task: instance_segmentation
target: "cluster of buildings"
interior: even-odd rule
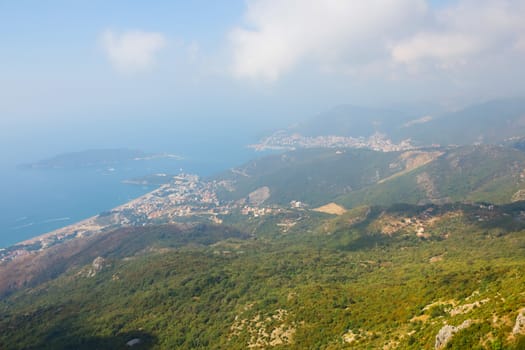
[[[274,213],[277,210],[272,208],[267,207],[263,207],[251,206],[246,205],[241,208],[240,214],[241,212],[241,215],[257,217],[263,216]]]
[[[336,135],[310,137],[297,134],[289,134],[283,131],[278,131],[270,136],[266,137],[257,144],[249,146],[257,151],[272,150],[281,150],[286,149],[291,150],[301,148],[362,148],[385,152],[402,151],[409,150],[415,147],[411,145],[410,140],[404,140],[397,144],[390,140],[386,135],[379,133],[375,133],[367,138],[361,137],[335,136]]]
[[[41,250],[77,237],[87,236],[125,226],[142,226],[150,224],[160,224],[178,222],[187,218],[208,219],[215,223],[222,223],[221,216],[230,214],[234,210],[238,210],[240,214],[256,217],[267,215],[276,212],[276,208],[263,207],[253,203],[247,204],[242,201],[220,201],[217,195],[219,188],[231,190],[232,183],[221,181],[202,181],[198,176],[189,174],[180,174],[173,177],[170,182],[149,193],[123,205],[80,222],[57,230],[5,249],[0,249],[0,262],[9,261],[34,251]]]
[[[159,188],[135,200],[113,210],[113,212],[117,212],[125,213],[124,217],[132,216],[136,218],[145,217],[146,223],[153,222],[170,222],[179,217],[195,215],[215,215],[226,212],[228,209],[221,205],[216,193],[216,189],[217,185],[213,182],[205,182],[200,180],[198,176],[187,174],[181,174],[174,177],[170,183],[163,185]],[[118,218],[122,221],[125,218]]]

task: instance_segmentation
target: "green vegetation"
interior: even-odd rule
[[[0,284],[5,295],[0,301],[0,349],[109,349],[130,348],[125,343],[139,338],[138,349],[244,349],[248,348],[305,349],[434,349],[437,341],[445,349],[525,349],[525,332],[512,330],[525,304],[525,154],[517,150],[498,146],[468,146],[454,148],[385,153],[362,150],[303,150],[261,158],[216,178],[220,200],[235,201],[228,210],[212,218],[223,225],[211,225],[205,216],[188,218],[186,223],[118,229],[64,242],[34,253],[34,258],[22,257],[19,264],[5,264]],[[343,205],[337,216],[311,210],[333,201]]]
[[[429,163],[392,179],[366,187],[354,192],[340,196],[336,201],[346,207],[352,207],[365,204],[372,205],[389,205],[397,203],[408,203],[417,204],[433,202],[438,203],[465,201],[501,203],[508,203],[519,190],[525,188],[525,183],[522,173],[525,168],[525,153],[513,149],[496,146],[468,146],[448,150],[441,156]]]
[[[227,200],[245,198],[250,192],[267,185],[270,189],[271,195],[269,199],[270,203],[286,205],[292,200],[299,200],[314,206],[325,204],[340,195],[373,184],[379,180],[395,173],[398,169],[388,166],[397,159],[398,153],[388,153],[365,150],[346,149],[341,151],[322,149],[310,149],[290,152],[283,154],[268,156],[248,163],[234,172],[218,176],[235,182],[235,190],[231,192],[225,190],[219,194],[221,198]]]
[[[496,100],[472,106],[459,111],[443,115],[423,124],[418,124],[400,130],[403,136],[411,138],[420,144],[427,145],[435,143],[446,145],[454,144],[459,145],[471,145],[477,143],[498,144],[515,137],[522,137],[525,131],[524,117],[525,113],[525,99],[520,98]]]
[[[310,233],[297,227],[285,234],[240,236],[232,229],[227,235],[214,226],[195,226],[168,234],[171,249],[151,249],[160,246],[155,239],[140,241],[138,234],[126,244],[126,235],[119,236],[122,244],[103,252],[97,247],[87,247],[80,255],[94,256],[92,249],[106,257],[103,266],[95,275],[90,275],[91,264],[71,268],[56,279],[13,294],[0,302],[0,348],[5,349],[59,349],[124,348],[127,341],[138,337],[143,342],[135,348],[225,349],[245,349],[251,344],[266,348],[315,349],[376,349],[385,346],[401,349],[433,349],[436,335],[444,324],[457,325],[471,319],[471,325],[457,332],[445,348],[520,349],[524,337],[509,337],[518,312],[525,306],[525,225],[520,216],[525,204],[521,203],[492,208],[459,204],[440,206],[361,207],[338,217],[318,215],[308,225]],[[168,227],[157,227],[151,237],[161,238]],[[201,241],[198,245],[184,239],[194,234]],[[425,227],[425,237],[416,235],[418,224]],[[142,234],[147,236],[148,228],[142,228]]]
[[[219,191],[219,197],[224,200],[237,200],[247,198],[250,192],[266,186],[270,189],[270,196],[265,203],[287,205],[293,200],[299,200],[313,207],[318,206],[334,201],[348,208],[364,205],[392,205],[398,203],[420,204],[429,203],[444,203],[462,201],[504,203],[525,199],[525,179],[525,153],[512,148],[484,145],[482,146],[467,146],[442,150],[443,154],[428,162],[422,162],[407,169],[408,162],[417,163],[419,155],[436,153],[436,149],[418,152],[392,152],[388,153],[351,149],[341,150],[313,149],[296,151],[257,159],[230,173],[221,175],[216,179],[225,179],[233,184],[232,188]]]

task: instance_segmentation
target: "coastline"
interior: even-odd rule
[[[216,215],[228,213],[229,208],[220,206],[216,194],[216,190],[219,185],[215,182],[201,181],[199,176],[190,174],[180,174],[172,177],[172,181],[127,202],[117,206],[112,209],[87,218],[77,222],[19,242],[4,249],[0,250],[0,263],[8,262],[27,255],[42,252],[50,248],[78,238],[90,237],[101,233],[124,227],[138,227],[150,224],[171,224],[192,217],[200,217],[215,222],[219,221]]]
[[[96,220],[100,215],[100,213],[77,222],[37,236],[25,240],[5,248],[9,248],[17,246],[32,245],[38,242],[44,241],[50,238],[55,238],[61,235],[68,236],[74,234],[78,237],[82,237],[82,235],[87,233],[96,234],[94,231],[101,231],[108,227],[107,226],[96,224]],[[134,205],[150,197],[152,193],[158,189],[155,189],[147,193],[123,204],[113,208],[109,211],[118,211]]]

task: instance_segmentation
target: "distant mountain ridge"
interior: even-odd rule
[[[307,136],[333,135],[355,137],[367,137],[375,133],[384,133],[388,135],[393,134],[406,123],[416,118],[418,115],[407,114],[399,111],[386,109],[364,107],[352,105],[340,105],[318,115],[311,119],[290,127],[288,130],[291,133],[298,133]]]
[[[471,106],[458,111],[450,113],[434,118],[427,123],[414,125],[406,129],[405,135],[421,144],[436,144],[447,145],[451,144],[464,145],[481,143],[488,144],[495,144],[502,143],[512,138],[525,138],[525,98],[515,98],[513,99],[495,100]]]
[[[339,147],[338,143],[331,142],[327,137],[336,136],[349,138],[347,145],[356,148],[368,148],[375,149],[374,144],[367,143],[366,139],[374,135],[381,135],[387,144],[395,144],[409,140],[413,147],[422,147],[434,145],[445,146],[449,145],[498,144],[514,140],[524,139],[525,135],[525,98],[495,100],[470,106],[458,111],[434,116],[429,114],[425,115],[417,115],[394,110],[344,105],[338,106],[311,119],[299,123],[266,138],[262,140],[256,149],[272,148],[294,148],[309,147],[308,142],[314,143],[311,147],[318,146],[330,148]],[[294,142],[299,135],[312,140]],[[382,150],[387,151],[401,149],[387,145]],[[326,136],[327,140],[312,139]],[[402,149],[409,149],[405,145]]]

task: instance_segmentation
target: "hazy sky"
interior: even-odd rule
[[[525,95],[525,0],[451,0],[447,1],[403,0],[300,0],[204,1],[62,0],[0,0],[0,137],[6,142],[26,142],[43,133],[48,136],[47,142],[61,144],[78,140],[84,145],[112,145],[110,136],[135,129],[129,140],[138,138],[137,125],[157,124],[146,131],[153,133],[163,122],[180,128],[212,125],[258,125],[265,127],[314,115],[336,104],[347,103],[370,105],[432,104],[452,107],[499,97]],[[79,128],[91,131],[98,127],[97,136],[78,133]]]

